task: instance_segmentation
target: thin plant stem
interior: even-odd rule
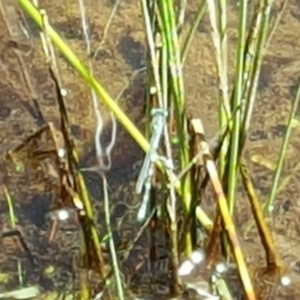
[[[240,152],[242,151],[250,125],[253,110],[256,97],[258,82],[262,61],[265,51],[265,44],[269,22],[270,17],[271,3],[270,1],[270,5],[262,6],[259,10],[257,20],[256,22],[258,30],[258,36],[253,37],[257,42],[252,68],[250,72],[250,78],[248,94],[246,95],[247,99],[245,112],[243,118],[241,133]]]
[[[245,118],[245,123],[244,128],[249,128],[250,126],[250,122],[252,114],[254,99],[252,98],[255,98],[258,84],[259,75],[263,57],[265,53],[265,43],[267,36],[269,22],[271,9],[273,2],[274,1],[265,1],[265,6],[263,7],[262,16],[262,22],[260,32],[258,38],[257,51],[256,49],[257,54],[255,57],[254,63],[254,67],[253,78],[251,82],[252,85],[250,89],[249,102],[250,106],[248,110],[247,111],[247,115]]]
[[[128,83],[124,84],[123,88],[120,91],[116,97],[115,102],[118,103],[124,94],[124,93],[129,86],[131,82],[132,83],[135,80],[138,75],[143,72],[146,71],[146,67],[142,67],[142,68],[136,70],[132,72],[132,73],[128,81]]]
[[[9,219],[11,227],[13,230],[16,229],[16,224],[17,218],[14,211],[14,207],[12,199],[10,194],[6,186],[3,183],[2,188],[3,192],[7,202],[9,211]],[[18,277],[19,281],[19,285],[22,286],[24,282],[22,264],[22,262],[18,257],[17,261]]]
[[[174,187],[171,186],[169,189],[169,197],[166,204],[167,206],[167,212],[169,217],[170,239],[170,268],[172,279],[169,284],[171,284],[170,289],[174,294],[178,294],[180,290],[179,285],[180,287],[181,282],[178,273],[179,264],[178,241],[177,213],[176,210],[177,199]],[[161,78],[162,82],[163,102],[164,107],[167,107],[168,99],[168,71],[167,58],[168,60],[167,50],[164,45],[161,50]],[[170,141],[170,137],[167,124],[165,124],[164,129],[164,142],[166,153],[166,157],[168,161],[173,161],[172,157],[172,149]],[[169,172],[167,169],[167,174],[170,183],[171,177]]]
[[[183,86],[182,68],[181,53],[179,43],[179,38],[177,32],[173,1],[167,0],[159,3],[160,13],[162,21],[162,38],[164,43],[166,44],[168,57],[168,62],[170,73],[170,79],[174,100],[176,122],[180,151],[180,163],[182,169],[189,163],[189,149],[187,135],[187,122],[185,112],[184,85]],[[189,216],[192,203],[191,173],[187,173],[183,178],[181,183],[182,197],[185,213]],[[185,250],[187,256],[191,255],[192,251],[192,236],[191,232],[186,233]]]
[[[258,48],[258,38],[261,32],[262,18],[263,9],[262,5],[262,1],[260,1],[252,22],[253,24],[250,28],[250,32],[247,39],[245,56],[244,63],[244,74],[243,72],[244,80],[243,90],[242,111],[242,120],[241,134],[240,149],[239,151],[241,156],[247,136],[249,129],[249,120],[251,120],[252,112],[253,107],[255,98],[251,98],[253,100],[252,104],[250,101],[250,97],[252,85],[253,75],[257,70],[255,68],[255,63],[254,61],[257,55],[259,55]]]
[[[187,57],[188,51],[191,45],[192,41],[194,37],[200,22],[204,14],[207,7],[207,1],[205,0],[203,0],[201,4],[198,8],[195,19],[192,24],[188,33],[185,40],[184,40],[182,49],[181,54],[182,64],[184,65],[185,62]]]
[[[300,80],[299,80],[297,92],[289,117],[286,131],[283,142],[281,147],[279,156],[278,161],[276,165],[276,170],[273,176],[272,185],[272,186],[268,199],[266,203],[265,210],[269,213],[273,211],[275,198],[277,193],[280,178],[282,170],[283,169],[284,159],[286,155],[287,149],[289,143],[292,127],[292,123],[296,114],[299,103],[300,95]]]
[[[96,121],[97,125],[95,135],[95,147],[97,160],[99,165],[89,168],[80,170],[99,171],[106,171],[110,170],[111,166],[111,152],[115,144],[116,138],[117,126],[116,121],[113,114],[111,112],[112,125],[112,129],[111,140],[108,146],[104,149],[101,144],[100,139],[102,134],[103,128],[103,122],[99,106],[99,102],[96,95],[95,91],[91,87],[91,94],[94,112],[95,112]],[[90,57],[92,50],[90,46],[90,41],[87,22],[87,18],[85,14],[84,3],[80,0],[80,12],[82,24],[82,27],[84,34],[87,50],[87,56]],[[93,74],[93,69],[92,60],[89,60],[89,65],[90,73]],[[105,158],[107,158],[107,163],[105,163]]]
[[[3,192],[7,202],[9,211],[9,217],[11,228],[14,229],[16,228],[16,224],[17,218],[14,212],[13,202],[9,192],[6,186],[3,183],[2,188]]]
[[[81,20],[82,25],[83,35],[85,40],[86,46],[86,50],[89,55],[91,52],[91,45],[89,37],[89,30],[87,22],[86,14],[85,9],[85,5],[84,0],[79,0],[79,8]]]
[[[227,122],[230,119],[231,113],[229,98],[228,78],[227,63],[227,26],[226,5],[226,1],[223,0],[219,2],[220,9],[219,20],[217,21],[215,2],[211,0],[207,0],[208,8],[212,30],[212,38],[215,50],[216,63],[217,67],[219,83],[220,90],[219,91],[219,121],[221,129]],[[219,173],[222,179],[225,169],[225,160],[227,155],[229,144],[229,139],[225,136],[224,142],[221,149],[219,160]],[[231,126],[230,121],[228,126]]]
[[[116,282],[118,298],[119,300],[123,300],[125,299],[123,287],[121,278],[120,274],[120,270],[118,264],[118,260],[112,232],[110,221],[110,210],[109,205],[108,186],[106,178],[106,177],[103,173],[102,175],[103,187],[104,200],[104,204],[105,220],[107,231],[110,252],[112,260],[112,264],[114,272],[114,274]]]
[[[179,3],[177,17],[176,21],[177,31],[180,33],[184,25],[185,17],[186,8],[187,4],[187,0],[180,0]]]
[[[290,0],[284,0],[279,10],[278,16],[277,16],[274,24],[271,29],[266,41],[265,46],[266,51],[267,51],[274,35],[282,18],[284,12],[286,8],[289,1]]]
[[[227,38],[227,21],[226,0],[222,0],[219,2],[220,10],[220,31],[219,38],[220,48],[221,64],[221,68],[219,76],[220,77],[221,93],[221,97],[219,101],[219,110],[220,126],[221,128],[226,125],[229,120],[229,128],[231,128],[230,116],[228,115],[230,107],[229,98],[228,73],[228,64],[227,57],[228,53]],[[222,181],[225,171],[226,163],[226,159],[228,151],[229,143],[229,138],[226,134],[221,148],[219,160],[219,175]]]
[[[42,22],[42,30],[40,33],[41,38],[43,45],[44,52],[46,57],[46,62],[52,67],[56,77],[60,86],[62,86],[62,82],[57,62],[54,49],[50,38],[48,33],[49,27],[49,22],[48,17],[45,10],[41,10]]]
[[[114,117],[111,112],[112,124],[112,133],[111,140],[109,144],[105,149],[103,148],[100,140],[101,138],[103,127],[103,122],[99,108],[97,96],[93,88],[91,91],[93,106],[97,122],[97,125],[95,135],[95,145],[97,160],[99,165],[96,166],[96,170],[100,171],[101,173],[103,184],[104,206],[105,217],[105,221],[107,232],[112,263],[116,284],[118,299],[124,300],[124,292],[121,279],[120,272],[118,265],[118,261],[110,222],[110,210],[109,205],[108,186],[105,174],[102,172],[110,170],[111,166],[111,152],[115,144],[116,138],[116,122]],[[88,57],[90,57],[91,51],[90,40],[88,32],[88,27],[86,19],[84,5],[83,0],[79,0],[82,24],[82,28],[84,33],[86,44]],[[89,67],[92,75],[92,61],[89,61]],[[103,162],[106,157],[108,161],[107,164]],[[108,28],[109,26],[105,27]]]
[[[230,106],[228,92],[228,87],[227,64],[227,37],[226,28],[227,24],[226,17],[226,8],[224,0],[220,2],[221,10],[221,21],[219,27],[217,21],[215,4],[213,0],[208,0],[208,10],[210,18],[212,29],[212,38],[214,45],[216,57],[216,62],[218,73],[221,92],[221,98],[222,114],[226,113],[225,114],[226,118],[222,121],[221,126],[229,119],[231,114],[230,110]]]
[[[245,44],[246,38],[247,9],[249,1],[245,0],[240,1],[239,24],[239,33],[237,49],[236,75],[233,101],[232,105],[232,109],[236,108],[241,106],[242,94],[244,63]],[[232,215],[234,206],[235,194],[237,182],[237,169],[239,149],[239,143],[241,120],[241,114],[240,110],[237,110],[233,123],[232,135],[230,144],[230,154],[228,172],[228,188],[227,192],[228,196],[228,202],[230,214]]]
[[[299,161],[294,168],[290,171],[286,177],[282,179],[279,186],[277,190],[277,194],[283,190],[287,185],[292,178],[293,177],[294,177],[296,173],[300,170],[300,161]]]
[[[163,103],[162,96],[160,79],[159,70],[159,60],[158,56],[156,52],[156,46],[155,37],[157,37],[157,35],[153,30],[151,22],[151,14],[146,0],[141,0],[142,11],[143,13],[144,25],[146,33],[146,37],[149,49],[150,55],[153,74],[157,96],[160,107],[163,107]]]
[[[108,20],[106,24],[104,29],[102,38],[93,56],[93,60],[96,58],[98,53],[102,48],[104,44],[110,27],[113,19],[118,9],[121,2],[121,0],[116,0],[111,12]]]

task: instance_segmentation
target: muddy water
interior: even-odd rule
[[[6,15],[0,19],[0,66],[1,70],[0,89],[0,154],[3,155],[46,122],[59,123],[53,84],[46,67],[37,29],[18,9],[10,0],[4,0],[2,5]],[[5,284],[0,283],[2,288],[11,289],[17,285],[17,272],[12,270],[12,264],[17,271],[17,258],[21,255],[23,267],[27,272],[25,277],[28,282],[37,282],[46,290],[72,290],[73,261],[71,253],[77,253],[78,229],[74,223],[59,228],[57,238],[51,243],[47,242],[52,222],[46,217],[54,195],[50,187],[52,183],[45,179],[42,171],[36,169],[35,165],[25,166],[25,173],[17,173],[4,162],[3,167],[7,173],[5,181],[14,200],[19,225],[34,255],[34,268],[23,253],[18,253],[10,240],[5,250],[6,255],[0,258],[1,268],[8,278]],[[245,155],[260,197],[263,201],[268,195],[272,174],[266,163],[257,163],[254,157],[260,156],[271,164],[275,164],[285,130],[288,116],[296,91],[300,66],[300,41],[298,37],[298,29],[300,25],[300,7],[296,0],[290,0],[266,54],[259,82],[259,87],[250,136]],[[141,130],[143,125],[142,105],[145,79],[142,73],[131,83],[130,78],[133,72],[145,65],[145,49],[143,27],[139,5],[133,0],[123,0],[114,18],[106,38],[95,59],[94,72],[111,96],[116,97],[125,85],[126,90],[119,104]],[[285,288],[277,299],[283,299],[287,296],[297,300],[297,286],[299,286],[300,262],[297,254],[300,250],[298,215],[300,209],[297,166],[298,162],[297,150],[300,145],[299,126],[296,122],[286,160],[283,176],[293,175],[277,196],[274,218],[270,221],[277,246],[285,263],[290,267],[291,288]],[[185,66],[185,85],[189,113],[203,120],[208,137],[214,136],[217,130],[217,117],[216,112],[218,92],[213,46],[211,41],[209,21],[207,16],[199,27]],[[89,90],[64,59],[58,55],[59,67],[64,87],[68,92],[67,103],[72,133],[79,151],[82,166],[89,166],[94,163],[93,144],[95,122]],[[143,154],[123,129],[119,125],[117,141],[113,154],[113,164],[108,176],[111,189],[120,191],[112,194],[114,203],[127,204],[135,201],[133,190],[139,167]],[[78,57],[87,63],[86,50],[82,33],[77,3],[45,1],[39,3],[47,11],[52,24],[66,40]],[[92,48],[97,49],[114,2],[88,0],[86,10],[89,20]],[[237,8],[235,2],[229,8],[229,65],[234,66],[234,56],[237,37]],[[243,241],[249,261],[260,262],[262,257],[253,256],[261,250],[257,234],[254,229]],[[242,231],[248,224],[249,210],[244,193],[239,192],[239,208],[235,218]],[[95,199],[95,208],[100,207],[101,187],[97,176],[89,173],[87,180],[92,195]],[[0,200],[1,226],[6,229],[8,225],[6,201],[1,193]],[[110,137],[110,120],[106,107],[101,108],[105,124],[105,136]],[[187,22],[192,21],[196,8],[197,2],[192,0],[187,7]],[[45,272],[50,263],[57,268],[54,276]],[[28,84],[24,79],[24,68],[30,79]],[[49,253],[60,253],[52,257],[49,263]],[[276,9],[281,4],[276,1]],[[12,263],[6,264],[9,257]],[[235,72],[233,67],[228,72]],[[300,110],[297,114],[298,121]]]

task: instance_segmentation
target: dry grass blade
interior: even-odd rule
[[[242,282],[247,299],[252,300],[256,299],[252,283],[246,265],[238,239],[235,228],[234,224],[230,215],[228,207],[226,198],[223,190],[222,185],[218,177],[216,167],[209,151],[209,148],[205,140],[204,131],[201,120],[197,119],[191,119],[191,125],[193,126],[194,132],[202,137],[201,146],[203,150],[203,156],[204,162],[212,184],[217,200],[218,207],[231,245],[239,272],[240,277]]]
[[[24,150],[37,148],[38,141],[37,141],[41,136],[44,133],[48,133],[49,131],[49,124],[45,124],[45,125],[41,127],[35,132],[27,137],[18,145],[12,149],[8,150],[7,156],[13,163],[16,162],[16,157],[20,154],[25,152],[27,151]],[[30,152],[25,155],[29,158],[34,154]]]
[[[249,174],[247,169],[245,165],[241,165],[240,170],[244,187],[249,199],[253,216],[258,230],[261,241],[265,251],[266,257],[266,267],[261,267],[254,270],[255,287],[258,295],[261,299],[268,299],[269,297],[274,295],[274,292],[280,283],[283,279],[283,277],[287,270],[287,267],[283,263],[280,258],[279,254],[276,249],[271,233],[265,221],[264,216],[263,210],[260,204],[256,194]]]
[[[9,231],[1,233],[0,237],[1,237],[2,240],[6,238],[11,238],[9,237],[15,236],[17,237],[20,244],[23,250],[24,250],[31,265],[31,267],[36,267],[36,265],[34,261],[34,258],[24,238],[19,230],[15,229]]]
[[[261,240],[263,246],[265,250],[266,256],[267,267],[270,269],[276,268],[280,269],[284,269],[282,262],[274,244],[274,242],[270,231],[265,221],[264,216],[263,210],[258,199],[249,174],[247,169],[245,165],[241,165],[240,170],[242,177],[244,188],[247,194],[251,205],[252,213],[254,217],[258,230]]]
[[[66,143],[66,148],[68,151],[68,157],[70,166],[70,170],[73,175],[72,177],[75,185],[73,190],[77,190],[83,205],[84,210],[85,214],[80,216],[81,223],[83,227],[88,252],[91,252],[87,255],[91,258],[90,264],[94,266],[99,272],[102,278],[106,278],[106,274],[103,267],[105,265],[97,230],[93,224],[94,217],[93,213],[92,206],[89,199],[88,192],[81,174],[75,171],[77,167],[78,163],[78,156],[75,149],[73,142],[70,138],[69,132],[67,111],[65,107],[64,102],[58,82],[51,68],[49,68],[50,73],[53,80],[55,84],[60,111],[62,131],[64,135],[64,139]],[[75,206],[76,208],[76,198],[73,198]],[[93,237],[92,239],[89,237]]]

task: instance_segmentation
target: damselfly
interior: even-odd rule
[[[163,132],[166,120],[167,114],[165,110],[157,108],[158,109],[152,109],[151,113],[152,117],[152,136],[150,142],[150,149],[146,155],[136,184],[136,193],[141,194],[144,188],[143,200],[137,215],[137,220],[141,222],[144,221],[147,216],[149,210],[150,198],[151,183],[151,179],[154,173],[154,164],[157,160],[161,160],[166,163],[168,167],[172,167],[170,162],[167,161],[165,157],[162,157],[157,154],[157,152]]]

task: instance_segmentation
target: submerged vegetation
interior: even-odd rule
[[[39,30],[39,41],[44,53],[44,64],[54,87],[59,123],[55,124],[45,120],[38,130],[8,151],[2,162],[3,166],[9,161],[16,173],[24,173],[30,164],[38,175],[47,169],[48,176],[52,178],[56,190],[50,214],[53,224],[49,240],[53,241],[58,224],[71,219],[77,224],[79,247],[77,265],[80,270],[74,277],[74,292],[62,294],[60,299],[148,299],[160,297],[178,299],[281,299],[277,289],[290,283],[288,266],[284,264],[277,250],[267,219],[272,218],[277,193],[283,187],[279,185],[300,96],[299,85],[291,109],[277,163],[273,171],[273,180],[268,197],[260,200],[253,181],[254,174],[250,171],[245,150],[250,133],[263,59],[279,24],[288,2],[282,1],[275,14],[271,14],[276,1],[266,0],[252,1],[240,0],[237,7],[238,25],[236,32],[236,47],[233,60],[228,47],[228,15],[231,5],[225,1],[202,0],[189,23],[186,16],[187,1],[154,1],[140,0],[139,7],[142,14],[146,47],[145,67],[135,72],[132,77],[144,76],[143,88],[145,92],[142,104],[146,130],[141,130],[119,104],[126,87],[113,99],[95,76],[96,58],[103,45],[121,1],[116,0],[99,45],[92,50],[88,15],[85,0],[78,1],[78,12],[82,34],[86,50],[86,63],[82,61],[54,28],[41,1],[16,0],[22,12],[28,16]],[[207,139],[203,121],[187,109],[187,90],[185,86],[185,64],[196,33],[206,15],[208,19],[217,78],[218,98],[210,100],[217,103],[218,130],[212,142]],[[112,190],[106,177],[114,162],[112,156],[121,126],[145,153],[131,191],[139,200],[131,213],[136,231],[123,245],[115,238],[113,224]],[[71,114],[66,103],[79,100],[70,97],[64,86],[58,58],[61,54],[85,83],[89,93],[84,101],[91,103],[96,124],[94,129],[95,166],[83,167],[71,128]],[[7,204],[8,228],[1,233],[2,241],[16,237],[17,248],[22,250],[33,269],[35,260],[26,242],[14,208],[14,200],[6,180],[11,174],[4,174],[2,182],[2,191]],[[18,260],[18,289],[0,294],[0,298],[59,299],[57,291],[44,297],[37,286],[30,286],[23,280],[23,263]],[[265,264],[249,261],[244,238],[255,225],[261,242]],[[102,224],[98,225],[96,207],[86,179],[89,173],[96,173],[101,196]],[[241,189],[248,201],[247,210],[248,226],[241,231],[235,217],[241,206]],[[104,141],[106,123],[101,112],[101,102],[109,109],[110,131],[108,141]],[[1,6],[1,12],[6,23],[7,31],[13,34],[14,29],[8,20],[5,2]],[[139,240],[143,240],[143,261],[134,252]],[[166,260],[162,267],[163,280],[155,275],[162,255]],[[123,267],[130,263],[135,275],[128,277]],[[43,276],[56,273],[49,265]],[[24,77],[28,86],[32,86],[24,68]],[[16,50],[19,60],[24,62],[23,54]],[[66,11],[71,1],[65,0],[64,4]],[[132,210],[128,202],[124,210]],[[201,97],[195,103],[201,106]],[[138,284],[133,283],[138,276]],[[285,178],[285,186],[289,179]]]

